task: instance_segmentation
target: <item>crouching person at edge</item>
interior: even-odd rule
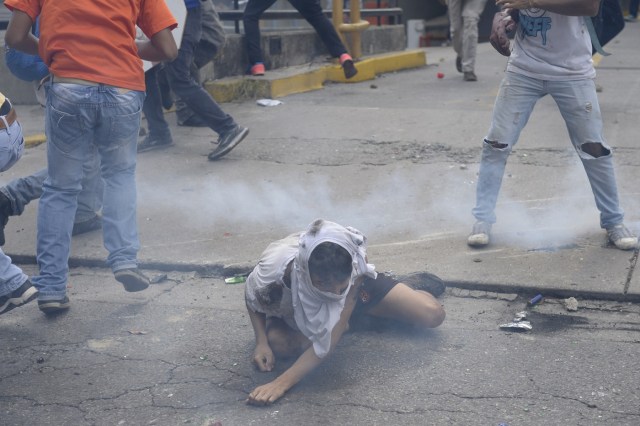
[[[29,279],[18,266],[14,265],[10,257],[5,254],[0,247],[0,315],[8,312],[33,300],[37,297],[38,292]],[[17,118],[17,114],[9,100],[0,92],[0,172],[4,172],[14,165],[21,157],[24,151],[24,140],[21,126]]]
[[[40,273],[31,280],[39,292],[38,301],[40,310],[48,315],[69,309],[69,300],[66,294],[71,237],[78,194],[82,188],[83,166],[96,149],[100,157],[101,173],[105,185],[103,197],[103,228],[104,244],[109,254],[107,261],[117,279],[127,291],[140,291],[149,287],[149,279],[136,267],[139,244],[136,219],[136,149],[142,104],[145,96],[144,74],[141,59],[157,62],[177,57],[177,47],[170,31],[178,24],[163,0],[132,0],[125,2],[106,0],[76,0],[72,2],[49,0],[5,0],[4,5],[13,11],[5,36],[6,45],[32,55],[39,54],[52,75],[46,87],[46,124],[48,173],[39,203],[37,226],[37,260]],[[40,39],[36,38],[30,31],[37,17],[40,17]],[[150,40],[136,42],[136,24]]]
[[[410,286],[381,273],[376,273],[374,265],[367,263],[366,250],[366,238],[356,229],[320,219],[312,223],[305,232],[293,234],[268,246],[257,265],[248,277],[245,292],[246,303],[256,339],[253,362],[260,371],[267,372],[273,369],[277,358],[299,357],[292,365],[272,382],[259,386],[250,393],[247,402],[254,405],[266,405],[275,402],[324,360],[336,346],[344,332],[348,330],[350,318],[367,315],[399,321],[418,327],[435,328],[443,322],[446,313],[435,297],[444,291],[444,283],[434,275],[426,273],[409,277],[417,283]]]

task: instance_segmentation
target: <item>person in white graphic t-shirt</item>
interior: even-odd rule
[[[602,119],[594,82],[595,72],[592,59],[592,45],[585,18],[597,14],[599,0],[497,0],[496,4],[505,9],[495,15],[490,41],[499,53],[509,57],[505,74],[495,101],[491,126],[487,135],[484,139],[476,195],[476,204],[472,212],[476,221],[466,243],[473,247],[483,247],[489,244],[491,227],[496,221],[495,209],[507,160],[537,101],[545,95],[550,95],[558,106],[566,125],[570,139],[585,169],[600,215],[600,227],[606,230],[608,240],[619,249],[626,250],[635,249],[639,239],[623,224],[624,214],[619,202],[611,148],[604,139]],[[515,31],[513,50],[506,33]]]

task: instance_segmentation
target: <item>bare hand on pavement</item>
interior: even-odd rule
[[[288,389],[274,381],[258,387],[253,390],[246,401],[247,404],[260,406],[269,405],[273,403],[282,397]]]

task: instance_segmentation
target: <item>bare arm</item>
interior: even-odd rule
[[[310,372],[323,362],[324,359],[316,356],[312,345],[297,359],[291,367],[273,381],[264,385],[258,387],[250,393],[247,403],[254,405],[268,405],[276,401]],[[349,320],[355,306],[357,293],[359,286],[353,285],[348,294],[343,311],[338,322],[332,331],[331,338],[331,353],[348,327]]]
[[[571,16],[593,16],[597,14],[599,9],[600,0],[496,0],[496,5],[506,8],[513,9],[522,9],[537,8],[564,15]]]
[[[264,314],[253,311],[247,304],[247,308],[252,326],[253,326],[256,344],[252,360],[259,370],[264,372],[273,370],[275,362],[275,358],[272,350],[268,342],[266,331],[266,317]]]
[[[150,40],[141,41],[137,39],[138,54],[141,59],[153,62],[171,61],[175,59],[178,53],[176,44],[169,28],[165,28],[152,36]]]
[[[15,10],[12,15],[5,34],[5,41],[6,45],[17,50],[33,55],[38,55],[38,40],[31,32],[33,22],[27,14],[19,10]]]

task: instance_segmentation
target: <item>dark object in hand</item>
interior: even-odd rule
[[[503,10],[503,11],[496,13],[493,20],[491,34],[489,40],[492,46],[501,54],[505,56],[510,56],[511,53],[509,36],[512,36],[516,28],[518,20],[518,10]]]

